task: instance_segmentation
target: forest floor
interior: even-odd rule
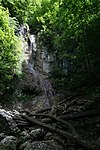
[[[80,96],[76,94],[71,93],[71,96],[66,97],[66,99],[58,104],[57,113],[58,111],[57,117],[61,116],[60,118],[65,120],[69,123],[71,124],[71,125],[74,129],[76,133],[75,134],[78,133],[79,138],[77,143],[77,140],[75,145],[75,143],[73,144],[69,142],[70,144],[67,143],[66,145],[70,145],[69,146],[68,150],[73,149],[73,150],[82,149],[94,149],[99,150],[100,148],[100,109],[98,108],[90,109],[92,104],[92,102],[88,99],[86,97]],[[71,132],[72,136],[74,136],[74,132],[74,131]],[[86,145],[85,141],[86,142],[88,143]],[[85,144],[80,143],[82,142]],[[82,139],[82,141],[79,140]],[[68,143],[68,138],[67,141]],[[65,142],[66,144],[66,139]],[[85,142],[83,142],[84,140]],[[87,145],[89,146],[86,146]]]
[[[24,78],[21,80],[17,89],[17,93],[15,92],[13,93],[12,98],[14,100],[12,104],[8,102],[9,103],[4,104],[5,108],[16,109],[19,111],[24,111],[25,115],[23,117],[23,113],[21,113],[22,121],[24,117],[25,121],[26,119],[26,122],[31,122],[32,125],[40,126],[40,128],[42,127],[47,133],[47,131],[52,133],[51,135],[51,139],[55,140],[62,146],[64,150],[89,150],[87,149],[94,150],[99,150],[100,148],[100,109],[99,105],[94,107],[95,108],[92,107],[93,103],[94,102],[90,100],[85,96],[81,95],[77,92],[73,92],[73,93],[68,91],[65,97],[60,99],[59,96],[55,96],[54,99],[56,101],[53,106],[46,105],[46,96],[42,95],[40,87],[37,85],[33,84],[34,79],[30,73],[28,73],[26,68],[24,68]],[[24,129],[26,130],[26,126]],[[16,81],[15,80],[14,85]]]
[[[100,149],[100,108],[98,104],[97,103],[98,106],[93,107],[93,101],[88,99],[86,96],[81,95],[77,92],[73,92],[73,93],[68,91],[66,95],[62,100],[57,96],[54,97],[55,102],[53,106],[50,107],[46,105],[46,100],[45,96],[41,95],[41,91],[37,85],[37,87],[33,84],[32,83],[33,79],[31,75],[32,74],[27,73],[27,68],[26,70],[25,77],[25,81],[23,80],[22,84],[24,88],[23,92],[27,92],[23,94],[28,94],[30,100],[23,103],[23,107],[26,114],[26,116],[31,117],[29,118],[25,118],[27,122],[32,122],[34,125],[34,116],[37,122],[35,122],[36,125],[44,128],[44,130],[47,130],[52,133],[51,139],[59,141],[57,142],[62,145],[64,150],[83,150],[87,149],[98,150]],[[35,88],[35,92],[34,94],[38,93],[34,98],[30,97],[32,91],[32,94]],[[34,103],[32,106],[32,101],[34,101]],[[59,103],[58,101],[59,98]]]
[[[9,93],[5,97],[9,95],[11,102],[11,104],[9,101],[2,106],[6,107],[4,108],[15,109],[21,112],[24,111],[25,115],[24,116],[22,112],[21,114],[21,119],[20,121],[26,120],[26,122],[31,123],[31,126],[35,125],[41,127],[47,132],[51,132],[50,140],[51,139],[56,140],[63,148],[65,150],[99,150],[100,148],[100,102],[96,104],[95,102],[95,107],[92,106],[94,106],[94,102],[86,97],[80,94],[77,91],[73,92],[66,91],[65,97],[63,97],[59,94],[54,96],[54,103],[51,107],[47,101],[47,97],[43,94],[39,84],[38,82],[37,85],[32,74],[28,71],[26,63],[24,63],[23,69],[23,79],[17,79],[16,77],[12,83],[12,87],[14,92]],[[97,98],[99,100],[100,96],[98,93]],[[24,130],[25,130],[31,127],[25,127]],[[45,139],[45,135],[42,139],[43,140]],[[28,59],[28,57],[25,58]],[[24,126],[23,123],[22,126]],[[16,89],[15,87],[16,84]]]

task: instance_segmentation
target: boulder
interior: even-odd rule
[[[7,135],[11,135],[11,133],[15,133],[16,134],[17,133],[19,129],[18,129],[17,125],[13,119],[13,118],[16,113],[17,112],[12,111],[8,111],[4,109],[0,109],[0,134],[2,132]]]
[[[6,117],[3,116],[3,114],[0,114],[0,134],[3,130],[4,133],[9,135],[11,133],[11,129],[6,118]]]
[[[6,136],[0,143],[0,150],[17,150],[17,142],[18,142],[16,137],[12,136]]]
[[[26,141],[30,139],[30,133],[29,135],[28,131],[24,131],[19,134],[20,138],[20,142]]]
[[[22,150],[63,150],[63,147],[59,145],[58,146],[58,142],[57,144],[54,140],[49,140],[47,141],[37,141],[30,143],[32,142],[28,141],[21,145],[19,149]]]
[[[4,139],[5,138],[5,134],[4,133],[0,133],[0,141]]]
[[[41,129],[35,129],[31,131],[30,134],[32,140],[38,140],[43,139],[44,135],[44,131]]]

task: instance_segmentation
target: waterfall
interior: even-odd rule
[[[45,78],[44,75],[37,70],[35,68],[35,60],[37,48],[36,45],[37,47],[36,42],[36,38],[34,34],[32,34],[32,35],[26,32],[26,28],[23,26],[21,26],[20,32],[25,40],[26,40],[26,36],[29,34],[28,38],[27,39],[27,44],[28,46],[27,53],[25,53],[27,59],[28,58],[26,61],[28,70],[30,74],[31,73],[32,74],[34,78],[35,84],[39,85],[42,90],[42,91],[45,96],[48,101],[49,99],[49,104],[50,106],[53,105],[53,98],[55,94],[55,93],[54,89],[53,89],[51,84],[48,79]],[[26,49],[26,46],[23,48]]]
[[[32,74],[35,79],[36,84],[38,84],[38,82],[41,88],[43,93],[49,101],[50,106],[53,105],[53,98],[55,94],[55,93],[54,89],[53,89],[51,84],[48,80],[43,77],[43,75],[33,68],[32,64],[30,63],[28,63],[28,69],[31,74]]]

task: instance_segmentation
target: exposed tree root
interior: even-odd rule
[[[48,107],[48,108],[37,110],[39,111],[35,111],[35,113],[42,113],[48,111],[49,111],[53,108],[52,107]]]
[[[74,132],[74,134],[70,134],[69,132],[61,130],[62,129],[58,129],[49,125],[48,125],[36,120],[37,119],[34,119],[26,115],[21,115],[22,118],[26,119],[26,120],[34,125],[37,125],[44,128],[45,129],[50,131],[50,132],[58,134],[58,135],[63,137],[66,138],[71,139],[69,140],[74,140],[74,142],[75,142],[82,147],[88,150],[96,150],[95,146],[94,145],[94,144],[89,143],[81,138],[78,134]]]
[[[66,102],[67,101],[72,99],[80,95],[76,94],[73,94],[75,95],[72,95],[68,97],[62,101],[57,104],[60,105]]]
[[[95,116],[99,116],[100,114],[100,110],[98,109],[96,110],[92,110],[81,112],[68,114],[60,116],[60,118],[65,119],[69,120],[67,119],[74,119],[72,120],[85,117],[90,117],[91,115],[91,117]]]
[[[60,136],[63,140],[67,140],[68,139],[72,141],[74,141],[72,142],[80,147],[84,148],[84,150],[99,150],[98,147],[98,143],[96,142],[90,143],[82,138],[77,132],[75,128],[73,127],[71,123],[69,123],[68,120],[80,119],[84,117],[100,116],[100,110],[92,110],[81,112],[73,113],[59,116],[54,115],[51,113],[52,109],[52,107],[44,109],[43,109],[36,112],[37,113],[32,113],[29,111],[23,111],[26,115],[20,114],[20,116],[16,116],[14,119],[19,127],[24,128],[22,127],[38,126],[43,128],[48,131],[56,134]],[[44,113],[48,111],[50,112],[47,114]],[[66,119],[67,121],[65,121]]]
[[[75,130],[70,123],[61,119],[59,119],[59,118],[52,115],[44,114],[32,114],[30,111],[31,116],[40,116],[44,117],[49,118],[53,121],[50,122],[56,121],[54,122],[59,122],[60,124],[61,125],[65,128],[70,129],[70,131],[74,133],[75,132],[77,132]]]

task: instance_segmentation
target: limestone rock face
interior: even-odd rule
[[[51,51],[53,50],[48,50],[47,48],[43,46],[39,40],[39,38],[36,39],[38,39],[37,42],[37,46],[36,59],[36,63],[35,61],[36,65],[36,66],[40,72],[45,72],[43,73],[49,74],[51,72],[53,63],[55,58],[55,53]]]

